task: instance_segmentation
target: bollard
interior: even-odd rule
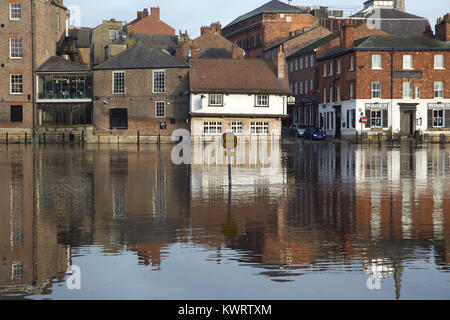
[[[25,133],[25,139],[24,143],[26,146],[27,142],[27,133]]]
[[[43,136],[43,142],[45,146],[46,143],[46,134],[44,131]]]
[[[81,140],[82,144],[84,144],[85,140],[84,135],[84,130],[82,130],[82,142]]]
[[[6,137],[5,135],[6,139],[5,143],[6,141],[6,145],[8,145],[8,133],[6,133]]]
[[[140,145],[140,132],[138,129],[137,134],[137,145]]]

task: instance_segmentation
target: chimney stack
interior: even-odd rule
[[[283,51],[283,48],[280,44],[278,55],[278,70],[277,75],[279,80],[281,80],[285,78],[286,74],[286,64],[285,55]]]
[[[143,18],[143,12],[141,11],[137,11],[137,18],[138,20],[142,20]]]
[[[143,13],[143,18],[144,18],[148,16],[148,9],[146,8],[144,8]]]
[[[237,44],[233,43],[231,48],[232,52],[232,59],[239,59],[239,46],[238,48]]]
[[[151,10],[151,15],[154,19],[159,20],[160,20],[160,8],[158,7],[152,7]]]
[[[443,18],[439,18],[436,25],[436,32],[435,30],[436,35],[439,39],[448,43],[450,43],[450,13],[447,13]]]
[[[340,33],[340,45],[343,50],[349,49],[349,48],[353,47],[354,41],[354,31],[355,27],[356,26],[345,23],[343,23]]]
[[[424,36],[433,36],[433,31],[430,26],[426,26],[426,28],[424,32],[423,33]]]

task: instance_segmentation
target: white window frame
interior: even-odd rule
[[[323,68],[323,73],[322,77],[326,77],[327,75],[327,65],[328,64],[324,63]]]
[[[23,74],[10,74],[10,94],[15,95],[22,95],[23,93]],[[19,86],[20,90],[14,90],[12,89],[16,86]],[[20,83],[15,81],[19,81],[20,79]],[[16,78],[16,79],[13,78],[17,77]]]
[[[306,80],[305,83],[305,91],[304,91],[306,96],[307,95],[309,94],[308,91],[309,91],[308,88],[308,80]]]
[[[338,86],[336,88],[336,96],[337,94],[336,100],[337,102],[341,102],[341,88],[342,87]]]
[[[355,57],[354,55],[350,57],[350,67],[349,71],[354,71],[355,65],[355,61],[354,57]]]
[[[330,62],[330,67],[329,74],[330,76],[333,75],[334,66],[334,62],[332,62],[334,61]]]
[[[305,56],[305,69],[309,68],[309,63],[308,58],[309,57]]]
[[[303,68],[303,57],[300,57],[300,70],[304,69]]]
[[[203,122],[203,133],[206,134],[221,134],[222,132],[222,122],[220,121],[207,121]]]
[[[434,98],[444,98],[444,82],[442,81],[438,81],[434,82]]]
[[[232,121],[231,123],[232,133],[235,134],[242,134],[243,132],[243,122],[241,121]]]
[[[408,54],[404,54],[406,55],[403,55],[403,70],[413,70],[414,68],[414,59],[413,55]]]
[[[311,61],[310,59],[310,66],[313,67],[314,67],[314,57],[313,53],[310,57]]]
[[[109,40],[115,40],[116,38],[116,36],[117,34],[115,29],[109,29]]]
[[[413,83],[411,82],[406,81],[402,83],[403,99],[413,99],[413,93],[414,95],[413,87]],[[409,95],[406,94],[409,93]]]
[[[445,56],[442,54],[438,54],[434,55],[434,69],[438,70],[442,70],[445,69]]]
[[[259,121],[255,121],[257,122],[251,122],[250,125],[250,130],[251,134],[268,135],[269,133],[269,122]]]
[[[381,99],[382,97],[382,83],[380,82],[372,82],[371,85],[371,98],[374,99]]]
[[[383,110],[381,109],[371,109],[370,112],[370,127],[373,128],[382,128],[383,126]],[[376,120],[379,119],[379,125],[374,124],[375,119]],[[377,114],[377,116],[374,117],[373,115],[374,113]],[[379,114],[379,117],[378,115]]]
[[[421,97],[421,88],[418,86],[416,86],[415,89],[415,99],[420,99]]]
[[[299,70],[298,69],[298,59],[295,59],[295,71]]]
[[[164,101],[156,101],[155,104],[155,117],[158,118],[165,118],[166,116],[166,102]],[[161,104],[163,108],[162,113],[161,112]]]
[[[313,92],[314,88],[314,81],[312,80],[310,80],[310,88]]]
[[[9,17],[10,21],[18,21],[22,20],[22,4],[20,3],[9,3]],[[16,18],[17,17],[13,17],[13,12],[19,12],[20,17]],[[14,7],[17,6],[19,7]]]
[[[329,91],[330,97],[330,103],[333,103],[333,94],[334,92],[333,87],[330,87],[330,93]]]
[[[165,93],[166,91],[166,70],[155,70],[153,71],[152,84],[152,92],[155,93]],[[156,86],[155,85],[155,78],[156,74],[160,74],[159,73],[164,75],[163,82],[164,90],[162,91],[155,91]]]
[[[338,59],[337,62],[337,74],[340,74],[341,72],[341,59]]]
[[[115,94],[126,94],[126,78],[125,71],[113,71],[112,74],[112,93]],[[116,88],[116,75],[117,75],[119,74],[123,75],[123,81],[122,79],[123,84],[123,88]],[[122,90],[117,90],[120,89]],[[120,80],[119,78],[118,80]],[[120,84],[119,82],[118,84]]]
[[[19,37],[9,38],[9,55],[10,59],[22,59],[23,57],[23,38]],[[14,52],[18,51],[17,52],[17,56],[13,56],[13,42],[17,41],[15,40],[20,41],[20,47],[18,47],[14,46],[15,50]],[[17,49],[18,48],[20,49]]]
[[[323,103],[326,104],[327,102],[327,90],[325,87],[323,90]]]
[[[382,70],[382,55],[380,54],[373,54],[372,57],[372,70]]]
[[[349,96],[350,100],[353,100],[354,98],[354,83],[352,83],[354,82],[350,83],[349,90]]]
[[[223,94],[209,94],[208,103],[209,106],[217,107],[221,106],[220,107],[224,105],[223,96]]]
[[[432,112],[432,124],[433,128],[441,128],[445,127],[445,110],[443,109],[433,109]],[[435,121],[439,121],[439,118],[442,122],[442,125],[435,125]],[[435,116],[435,112],[441,112],[442,114],[442,116]]]
[[[255,98],[255,106],[258,107],[269,107],[269,95],[256,95]]]

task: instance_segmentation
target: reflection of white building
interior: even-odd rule
[[[245,197],[247,196],[252,197],[255,193],[266,192],[272,196],[282,196],[287,182],[287,175],[286,171],[282,166],[281,146],[277,143],[257,143],[251,144],[246,143],[242,144],[238,144],[235,154],[231,159],[232,167],[232,176],[233,194]],[[196,146],[192,146],[193,152],[197,152],[192,162],[191,171],[191,181],[192,197],[201,199],[221,195],[225,198],[228,192],[228,161],[225,151],[221,145],[219,140],[206,144],[202,143]]]

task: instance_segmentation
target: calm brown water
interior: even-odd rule
[[[328,144],[286,145],[280,147],[281,158],[274,166],[242,165],[233,168],[233,189],[229,196],[226,166],[175,166],[171,161],[171,146],[125,147],[62,147],[0,146],[0,298],[12,297],[38,299],[450,299],[450,147],[431,146],[421,149],[405,146],[397,148],[366,148]],[[81,290],[69,290],[66,284],[69,265],[79,266],[81,271]]]

